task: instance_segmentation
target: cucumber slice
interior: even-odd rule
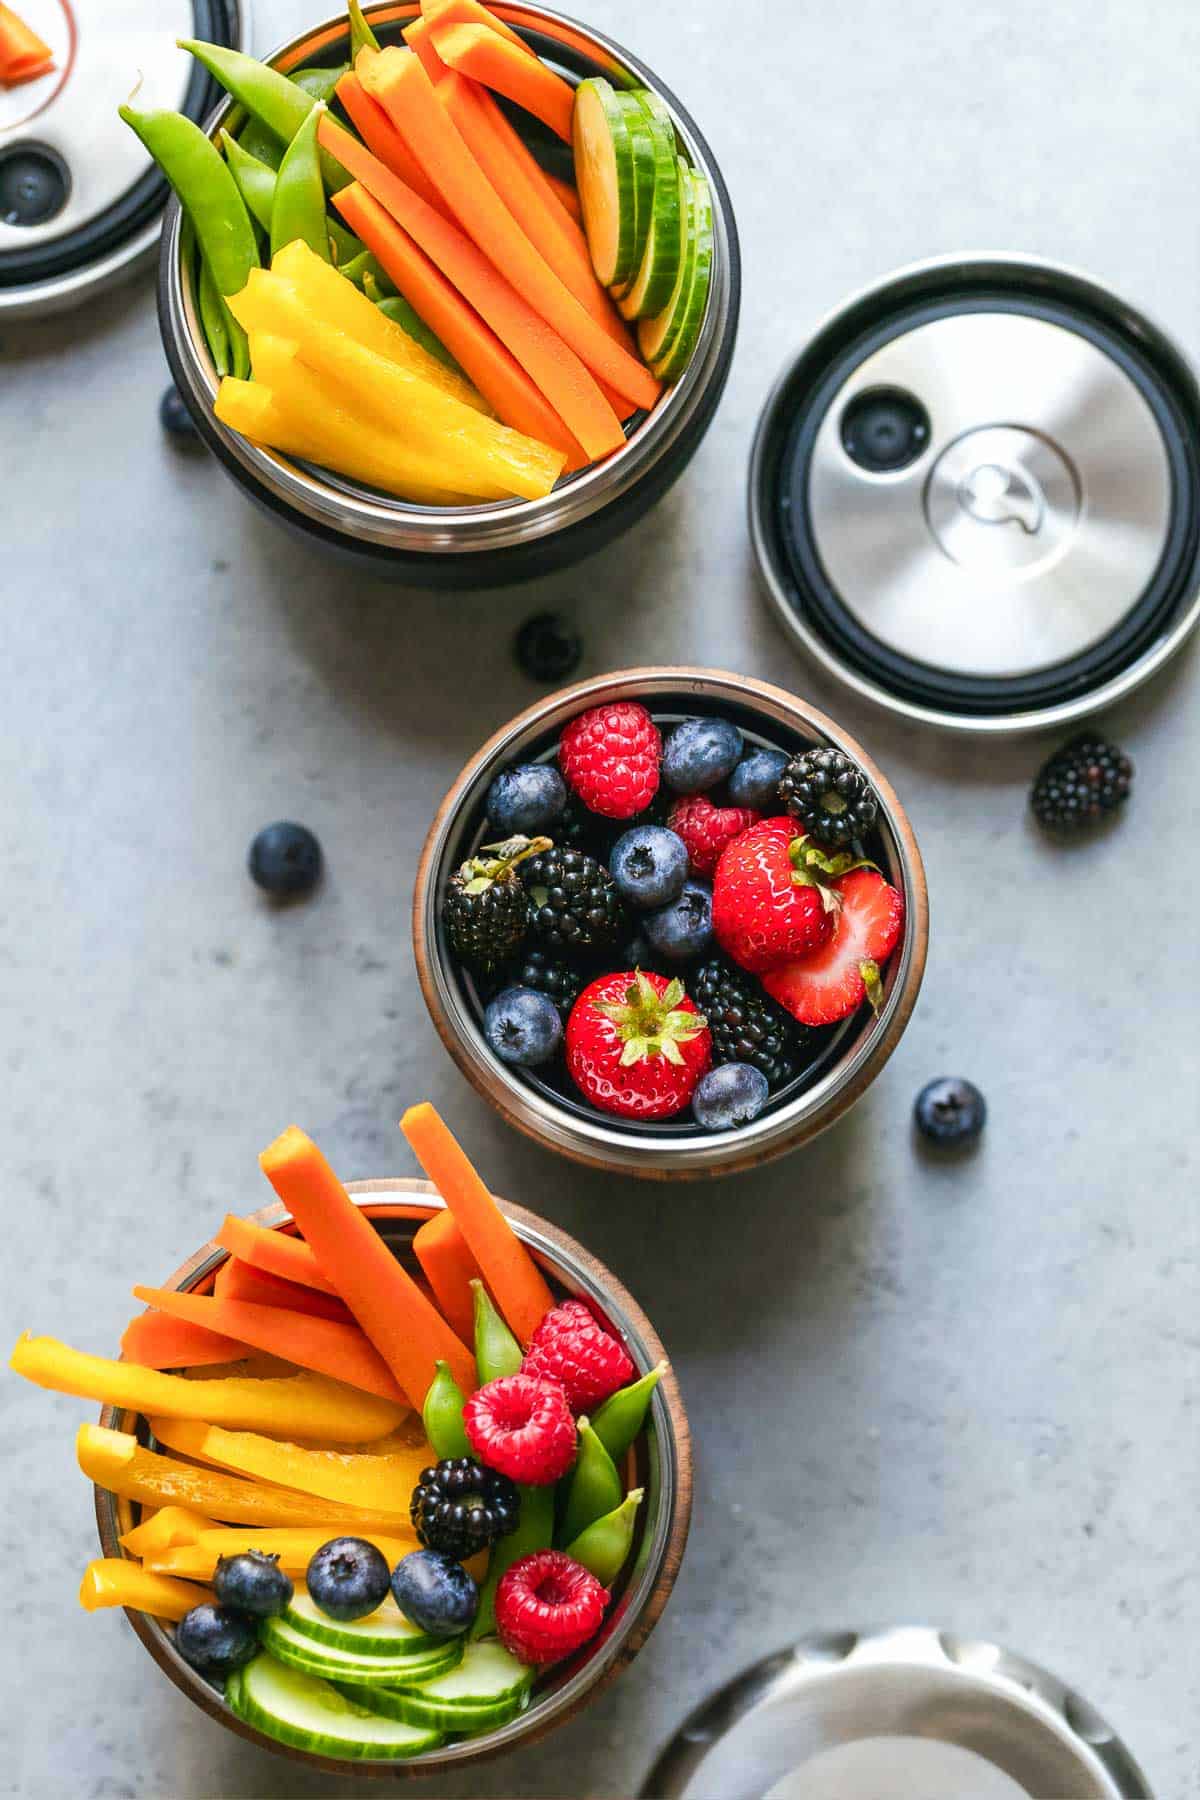
[[[405,1618],[389,1595],[375,1612],[362,1619],[353,1621],[334,1621],[319,1610],[303,1586],[299,1586],[281,1617],[296,1631],[320,1645],[338,1648],[357,1655],[383,1655],[389,1657],[423,1655],[442,1648],[442,1642],[422,1632]]]
[[[685,228],[689,212],[690,192],[684,173],[686,168],[677,157],[673,126],[654,96],[639,90],[639,97],[647,110],[656,155],[655,184],[650,227],[637,274],[626,292],[618,298],[619,309],[625,318],[631,320],[657,315],[670,299],[685,252]]]
[[[612,285],[616,297],[628,291],[637,278],[652,224],[661,128],[641,100],[638,89],[615,94],[616,104],[623,114],[633,153],[633,184],[634,234],[633,254],[628,276]],[[675,153],[673,134],[669,152],[673,163]]]
[[[667,301],[659,313],[642,319],[638,327],[638,345],[644,359],[649,365],[662,353],[688,293],[696,245],[694,210],[695,199],[690,167],[682,157],[677,157],[677,168],[683,208],[683,245],[674,283]]]
[[[710,285],[713,253],[713,219],[711,195],[706,178],[694,171],[689,171],[692,194],[690,224],[692,235],[691,265],[687,289],[676,318],[658,356],[651,363],[652,372],[664,383],[673,383],[683,374],[699,339],[705,316]]]
[[[599,77],[586,80],[577,88],[573,116],[573,140],[575,175],[589,250],[597,278],[605,287],[628,280],[637,265],[635,230],[634,156],[625,113],[611,84]]]
[[[319,1643],[279,1617],[263,1621],[261,1632],[263,1644],[278,1660],[305,1673],[318,1677],[388,1687],[413,1684],[446,1672],[456,1666],[462,1655],[461,1640],[451,1640],[426,1654],[395,1655],[357,1654],[326,1643]]]
[[[534,1671],[520,1663],[495,1639],[469,1644],[457,1669],[402,1691],[358,1690],[343,1685],[343,1691],[364,1704],[413,1725],[424,1725],[445,1731],[474,1734],[501,1727],[527,1708]]]
[[[318,1754],[349,1758],[403,1758],[438,1746],[441,1734],[431,1727],[415,1726],[373,1713],[337,1691],[329,1683],[285,1666],[264,1652],[243,1670],[241,1680],[226,1694],[234,1714],[282,1743]]]

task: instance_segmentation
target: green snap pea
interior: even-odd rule
[[[285,146],[289,144],[317,102],[289,77],[241,52],[199,40],[178,40],[179,47],[188,50],[231,95]],[[348,184],[351,178],[332,157],[322,150],[322,170],[327,190],[333,192]]]
[[[225,312],[212,275],[207,262],[201,260],[197,288],[197,306],[205,338],[218,376],[223,377],[230,373],[230,344]]]
[[[379,41],[364,16],[358,0],[348,0],[348,14],[352,63],[360,51],[365,48],[375,50],[380,49]]]
[[[521,1347],[497,1311],[482,1281],[475,1279],[471,1281],[474,1299],[475,1356],[481,1385],[519,1372],[523,1358]]]
[[[472,1450],[466,1435],[463,1419],[464,1396],[446,1362],[438,1360],[435,1378],[426,1395],[423,1410],[423,1420],[426,1437],[439,1459],[472,1456]]]
[[[276,185],[276,168],[246,150],[244,140],[237,140],[222,131],[222,141],[228,162],[251,215],[269,237]],[[359,239],[330,215],[325,221],[334,259],[340,269],[354,258],[365,254],[365,248]]]
[[[236,294],[244,288],[250,271],[260,265],[253,226],[232,173],[214,144],[189,118],[175,112],[138,112],[126,103],[118,109],[120,117],[136,132],[169,181],[192,222],[202,257],[220,296]],[[229,340],[229,360],[233,373],[243,379],[249,374],[249,356],[246,335],[226,311],[225,319]]]
[[[463,374],[459,364],[439,338],[433,333],[403,296],[387,293],[373,271],[367,271],[363,278],[364,291],[382,313],[396,323],[417,343],[445,366],[458,374]]]
[[[325,195],[318,155],[317,132],[325,107],[317,104],[304,120],[285,153],[277,175],[270,227],[271,257],[299,238],[328,263],[331,257],[325,210]]]
[[[284,147],[276,136],[251,113],[238,135],[237,141],[248,154],[274,171],[281,161]]]
[[[333,68],[313,67],[293,70],[288,78],[315,99],[327,103],[333,98],[337,83],[349,70],[349,65],[345,63]]]
[[[371,272],[374,259],[369,251],[365,249],[345,263],[338,262],[337,266],[340,273],[355,286],[362,290],[365,276]]]
[[[654,1390],[668,1366],[662,1362],[638,1380],[619,1390],[603,1402],[592,1417],[592,1427],[615,1464],[619,1464],[643,1427]]]
[[[638,1509],[644,1496],[644,1490],[638,1488],[631,1491],[617,1508],[591,1523],[577,1538],[568,1544],[566,1554],[589,1570],[604,1587],[610,1587],[627,1559],[632,1543]]]
[[[339,221],[330,215],[326,221],[335,263],[339,268],[364,252],[365,247],[359,239],[345,228]]]
[[[579,1421],[579,1448],[573,1471],[567,1479],[565,1510],[556,1537],[560,1544],[572,1543],[593,1523],[618,1507],[623,1497],[622,1482],[612,1459],[586,1418]]]
[[[516,1530],[497,1541],[492,1550],[488,1574],[481,1589],[479,1608],[469,1633],[471,1639],[478,1639],[495,1631],[495,1593],[501,1578],[514,1563],[524,1556],[550,1547],[553,1539],[554,1509],[554,1486],[521,1486],[520,1491],[520,1515]]]

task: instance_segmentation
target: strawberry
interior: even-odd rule
[[[711,874],[725,845],[764,816],[748,808],[716,806],[703,794],[681,798],[674,803],[668,816],[667,826],[680,837],[688,851],[693,873],[706,876]]]
[[[754,974],[819,948],[831,934],[835,902],[819,876],[829,868],[829,859],[814,848],[793,819],[781,816],[758,821],[725,847],[717,864],[713,885],[713,929],[718,942],[733,960]]]
[[[569,1016],[565,1036],[568,1071],[582,1094],[601,1110],[642,1120],[669,1117],[683,1109],[711,1061],[711,1038],[705,1020],[685,993],[682,982],[640,970],[601,976],[582,991]]]
[[[563,732],[558,751],[560,769],[569,786],[592,812],[616,819],[627,819],[647,808],[658,789],[662,746],[660,734],[647,710],[635,702],[621,701],[589,710],[573,720]]]
[[[856,1011],[866,998],[877,1008],[880,995],[880,965],[896,946],[904,922],[904,897],[875,870],[860,867],[834,880],[831,887],[839,902],[832,933],[823,948],[768,971],[761,979],[767,992],[799,1021],[810,1026],[830,1025]]]

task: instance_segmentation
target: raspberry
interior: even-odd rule
[[[634,1377],[634,1365],[621,1344],[598,1323],[586,1305],[577,1300],[568,1300],[548,1313],[535,1332],[521,1367],[523,1373],[557,1382],[564,1388],[572,1411],[577,1415],[589,1412]]]
[[[611,1595],[587,1569],[561,1551],[543,1550],[522,1557],[509,1568],[496,1587],[495,1604],[496,1629],[505,1648],[521,1662],[530,1666],[555,1662],[580,1649],[599,1629]]]
[[[573,720],[564,730],[559,747],[559,765],[567,783],[591,811],[613,819],[631,818],[649,805],[658,789],[662,737],[646,709],[634,702],[617,702],[590,710]]]
[[[576,1429],[564,1389],[556,1382],[521,1373],[487,1383],[466,1401],[463,1413],[464,1426],[473,1451],[485,1465],[519,1483],[532,1486],[551,1485],[570,1469],[576,1454]]]
[[[748,808],[717,807],[704,795],[694,795],[676,801],[668,816],[668,826],[685,842],[693,872],[702,875],[711,875],[726,844],[757,822],[763,815]]]

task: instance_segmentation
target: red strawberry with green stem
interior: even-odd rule
[[[904,897],[874,869],[859,867],[832,881],[838,905],[829,941],[816,951],[773,968],[761,977],[766,992],[804,1025],[817,1026],[835,1023],[853,1013],[868,999],[877,1010],[881,999],[881,966],[898,943],[904,920]]]
[[[711,1061],[711,1035],[680,981],[641,970],[604,975],[583,990],[572,1009],[565,1032],[567,1068],[579,1091],[599,1109],[637,1120],[670,1117],[684,1109]]]
[[[837,905],[831,890],[832,879],[854,865],[848,856],[832,857],[821,851],[790,817],[781,816],[759,821],[725,847],[716,866],[713,887],[713,929],[718,942],[733,960],[752,973],[760,973],[789,959],[817,949],[830,937]]]

